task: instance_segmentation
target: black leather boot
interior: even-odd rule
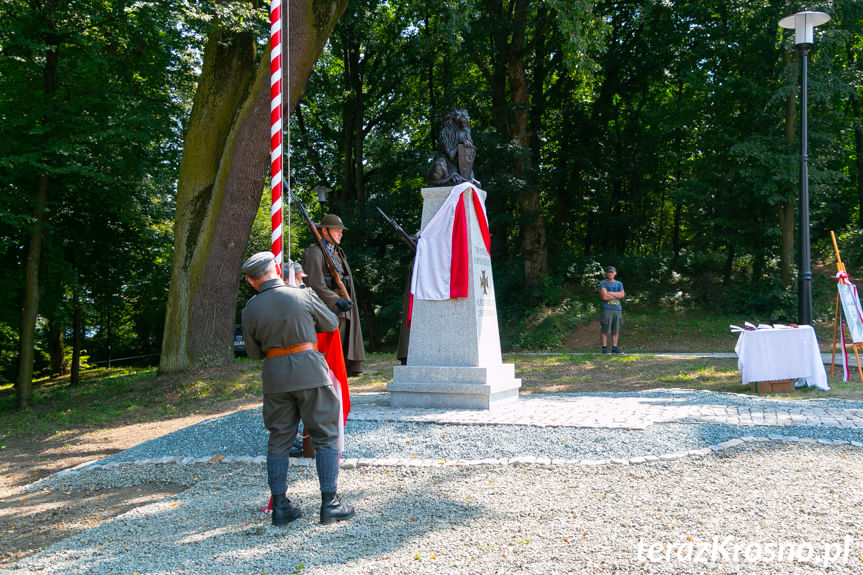
[[[272,508],[272,524],[276,526],[283,526],[301,517],[302,513],[301,509],[293,505],[284,493],[280,495],[273,495]]]
[[[322,503],[320,513],[320,522],[323,524],[330,524],[339,521],[348,519],[354,515],[355,511],[353,507],[342,503],[336,493],[322,493]]]

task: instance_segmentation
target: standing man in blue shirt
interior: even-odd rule
[[[622,324],[622,308],[621,301],[625,296],[624,285],[615,279],[616,273],[615,267],[609,266],[605,268],[606,279],[600,282],[601,312],[600,322],[601,326],[601,341],[603,354],[608,354],[608,335],[611,334],[611,353],[619,355],[618,341],[620,328]]]

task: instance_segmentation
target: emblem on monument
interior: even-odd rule
[[[465,182],[471,182],[480,187],[480,182],[475,179],[473,173],[473,167],[476,154],[476,149],[472,141],[470,126],[470,118],[466,110],[462,108],[455,108],[447,111],[444,117],[443,126],[438,138],[438,155],[433,162],[430,170],[426,177],[426,183],[430,186],[452,186]]]
[[[467,181],[473,179],[473,166],[476,154],[476,148],[471,144],[458,143],[458,170],[460,175]]]
[[[487,295],[488,293],[488,287],[489,285],[488,278],[486,275],[485,270],[481,271],[480,285],[483,291],[483,295]]]

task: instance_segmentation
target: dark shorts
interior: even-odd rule
[[[600,323],[601,325],[601,331],[606,334],[619,333],[623,322],[622,314],[622,310],[601,309]]]
[[[298,391],[270,394],[265,394],[263,401],[263,415],[264,423],[270,434],[268,444],[268,453],[275,455],[287,455],[290,451],[297,432],[299,421],[303,421],[304,433],[310,435],[313,449],[338,449],[338,424],[341,413],[340,403],[331,385]]]

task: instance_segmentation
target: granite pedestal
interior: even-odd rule
[[[394,379],[388,386],[392,407],[469,408],[488,409],[498,404],[517,400],[521,380],[515,377],[514,364],[502,364],[502,359],[490,256],[485,245],[468,187],[465,204],[468,236],[468,294],[466,298],[439,300],[414,299],[407,365],[394,367]],[[423,188],[422,229],[426,226],[449,196],[452,188]],[[477,193],[484,200],[487,193],[476,188]]]

